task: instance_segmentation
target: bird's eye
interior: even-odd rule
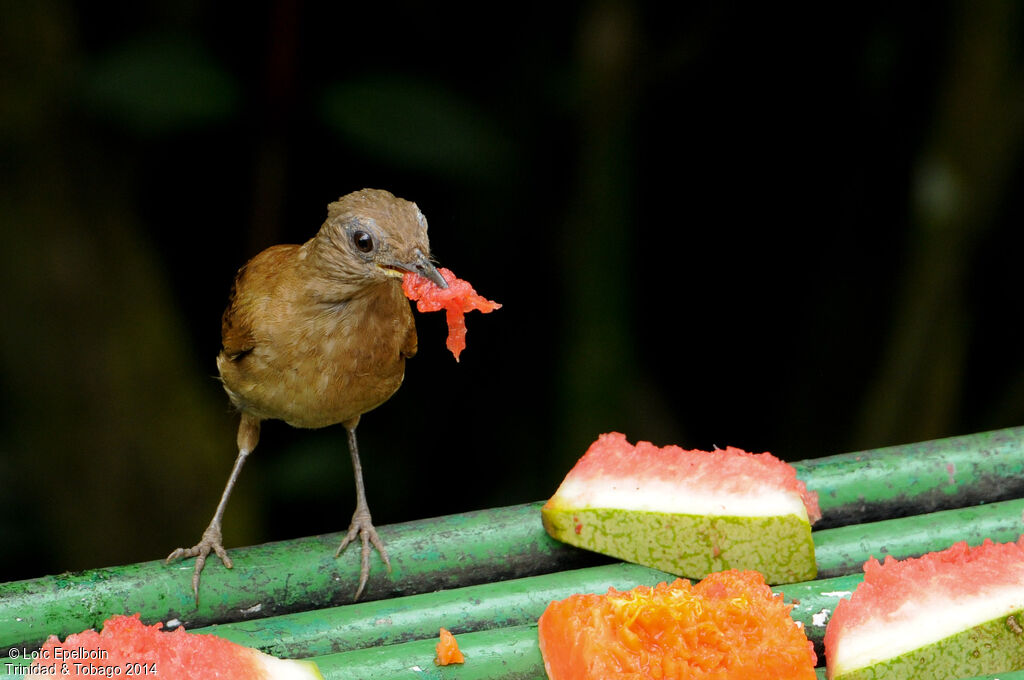
[[[362,230],[358,230],[352,233],[352,241],[355,247],[360,251],[364,253],[368,253],[374,249],[374,241],[372,236],[368,233]]]

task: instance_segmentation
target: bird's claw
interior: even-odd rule
[[[219,526],[211,525],[204,531],[201,541],[190,548],[176,548],[166,559],[164,563],[168,564],[179,559],[192,557],[196,558],[192,581],[192,587],[195,597],[196,606],[199,606],[199,588],[201,573],[204,568],[208,557],[211,551],[220,559],[226,568],[233,568],[233,563],[222,544],[222,534]]]
[[[389,572],[391,571],[391,565],[384,545],[371,521],[369,512],[357,510],[354,514],[347,534],[339,546],[335,554],[336,559],[352,541],[358,536],[361,540],[361,564],[360,579],[354,599],[358,600],[368,582],[370,567],[371,544],[379,553]]]

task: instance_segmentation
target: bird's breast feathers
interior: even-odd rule
[[[296,314],[295,305],[282,307],[277,314],[260,314],[261,323],[252,328],[252,349],[234,361],[222,352],[218,364],[225,387],[236,406],[262,418],[278,418],[298,427],[320,427],[349,420],[376,407],[388,399],[400,386],[404,373],[404,358],[415,353],[416,337],[409,303],[390,280],[381,290],[340,303],[319,303],[303,307],[305,314]]]

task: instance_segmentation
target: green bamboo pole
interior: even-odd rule
[[[192,559],[168,565],[158,561],[84,571],[0,584],[0,652],[12,646],[36,646],[49,634],[65,635],[98,626],[112,614],[140,612],[145,622],[176,620],[192,627],[323,608],[351,602],[359,579],[359,552],[350,550],[335,560],[334,553],[342,536],[338,533],[231,550],[235,568],[228,570],[212,558],[203,573],[199,608],[195,604],[190,584],[194,563]],[[398,596],[610,562],[609,558],[581,551],[553,540],[543,531],[538,504],[534,503],[379,527],[378,532],[388,547],[392,568],[390,573],[374,558],[365,600]]]
[[[383,680],[388,679],[457,680],[547,680],[537,640],[536,624],[529,624],[463,634],[457,637],[458,644],[466,659],[466,663],[444,666],[434,665],[436,639],[418,640],[397,645],[362,649],[314,658],[325,680]]]
[[[610,587],[626,590],[641,584],[650,585],[675,579],[670,574],[633,564],[616,563],[607,565],[471,586],[255,620],[199,628],[195,632],[208,632],[277,656],[306,657],[399,643],[417,639],[435,637],[442,626],[456,633],[534,623],[549,603],[577,592],[605,592]]]
[[[819,577],[833,576],[860,571],[864,562],[872,556],[881,561],[888,555],[901,559],[944,548],[964,539],[971,545],[978,545],[987,537],[996,542],[1016,541],[1024,531],[1024,498],[979,506],[941,511],[920,515],[814,531],[813,536]]]
[[[373,648],[399,649],[395,645],[422,639],[433,639],[442,625],[458,634],[475,631],[534,624],[549,602],[579,592],[604,592],[610,585],[623,590],[639,585],[672,580],[674,576],[636,565],[617,563],[601,566],[348,605],[200,628],[189,628],[195,632],[212,633],[277,656],[303,658]],[[983,536],[1002,541],[1017,537],[1024,499],[985,506],[981,509],[970,508],[818,532],[814,535],[822,568],[834,570],[846,560],[857,563],[855,574],[775,587],[793,605],[792,618],[802,623],[809,638],[820,648],[827,620],[839,599],[848,596],[860,581],[859,567],[872,551],[878,553],[876,539],[886,542],[886,553],[900,557],[943,548],[962,537],[978,544]],[[957,527],[969,526],[975,536],[954,536]],[[948,527],[948,531],[920,531],[922,525]]]
[[[650,585],[675,579],[669,574],[635,565],[620,563],[609,565],[367,603],[363,603],[192,630],[196,633],[210,633],[281,657],[302,658],[315,657],[329,668],[337,668],[338,677],[392,677],[433,649],[439,629],[444,625],[458,635],[463,652],[477,649],[463,640],[485,641],[474,663],[473,674],[458,677],[528,677],[538,669],[535,642],[525,641],[511,631],[524,628],[531,629],[549,602],[579,592],[604,592],[612,585],[623,591],[640,584]],[[797,601],[792,614],[809,629],[823,636],[823,611],[831,611],[839,597],[852,591],[860,577],[854,576],[776,588],[789,601]],[[489,635],[463,638],[464,632],[481,628]]]
[[[312,656],[376,645],[388,645],[434,635],[442,625],[455,633],[535,622],[549,602],[579,592],[605,592],[611,585],[621,590],[675,579],[673,575],[633,564],[614,564],[392,599],[215,626],[201,629],[278,656]],[[1024,499],[985,506],[982,513],[974,509],[946,511],[929,515],[814,532],[820,575],[854,579],[821,585],[825,592],[850,592],[859,580],[863,563],[869,556],[905,558],[944,548],[961,539],[975,545],[987,537],[1002,543],[1020,536]],[[823,637],[822,609],[831,610],[837,598],[824,602],[817,595],[821,580],[776,587],[797,605],[792,612],[795,619],[803,623],[812,639]]]
[[[326,680],[401,680],[405,679],[436,680],[490,680],[497,677],[506,680],[547,680],[537,640],[536,625],[527,624],[457,635],[458,643],[466,658],[466,664],[438,667],[433,663],[435,638],[418,640],[386,646],[373,647],[341,653],[318,656],[313,658]],[[1024,671],[1012,671],[975,678],[970,680],[1024,680]],[[818,676],[824,679],[824,668],[818,668]],[[0,672],[11,669],[0,666]]]
[[[610,586],[622,590],[674,580],[675,576],[636,565],[619,563],[493,584],[487,584],[401,598],[388,602],[355,604],[316,612],[305,612],[249,622],[241,622],[195,629],[195,633],[209,633],[282,657],[305,658],[374,647],[386,647],[420,639],[435,639],[442,626],[456,634],[534,624],[551,601],[563,599],[575,593],[604,593]],[[839,599],[849,596],[863,578],[859,573],[845,576],[774,587],[793,607],[790,615],[804,626],[809,638],[820,646],[827,621]]]
[[[457,639],[466,660],[465,664],[440,667],[433,664],[435,640],[422,640],[389,647],[368,649],[314,658],[325,680],[400,680],[418,678],[429,680],[490,680],[497,677],[506,680],[547,680],[538,644],[535,624],[459,635]],[[1024,671],[1017,670],[980,677],[972,680],[1024,680]],[[824,678],[824,667],[818,667],[818,676]],[[819,656],[819,664],[825,661]]]
[[[817,491],[824,516],[819,528],[859,523],[1024,497],[1024,426],[831,456],[793,463],[799,476],[813,490]]]
[[[201,606],[196,610],[190,593],[191,561],[168,566],[155,562],[52,576],[0,585],[0,648],[37,645],[47,634],[65,634],[96,626],[111,614],[141,612],[145,621],[177,619],[192,628],[214,622],[261,618],[306,609],[321,609],[349,601],[359,575],[356,555],[333,559],[338,533],[234,550],[236,568],[228,572],[213,560],[204,573]],[[389,576],[375,561],[367,598],[392,597],[599,563],[602,558],[565,546],[549,538],[541,527],[537,503],[381,527],[382,538],[388,543],[394,570]],[[946,471],[947,498],[975,503],[989,501],[993,474],[1012,487],[1024,463],[1024,427],[918,445],[920,455],[907,447],[839,456],[797,464],[802,477],[821,494],[825,515],[845,516],[852,501],[869,517],[876,503],[892,503],[894,485],[906,487],[902,497],[911,505],[917,493],[931,499],[932,492],[919,483],[939,465]],[[969,514],[907,519],[912,523],[869,527],[847,527],[816,532],[820,568],[825,575],[852,569],[870,554],[916,554],[976,535],[1009,541],[1019,529],[1020,511],[1011,503],[962,509]],[[854,462],[866,462],[863,480],[851,472]],[[901,526],[916,527],[902,538],[893,533]],[[961,460],[973,449],[977,462],[969,464]],[[881,467],[889,471],[880,478],[875,472]]]
[[[535,622],[551,599],[561,599],[577,592],[604,592],[611,584],[621,589],[673,579],[671,575],[635,565],[617,564],[522,579],[515,583],[484,584],[443,592],[404,597],[392,602],[363,603],[334,608],[320,621],[311,621],[309,612],[193,630],[197,633],[212,633],[281,657],[314,657],[325,678],[365,678],[371,680],[406,677],[435,678],[545,678],[536,638]],[[825,621],[838,599],[852,591],[861,577],[851,576],[775,588],[794,606],[793,615],[820,644]],[[470,663],[443,669],[432,664],[438,629],[443,625],[455,633]],[[481,631],[465,633],[485,617],[493,626]],[[474,611],[477,605],[486,611]]]
[[[612,585],[621,590],[674,578],[670,575],[633,564],[616,564],[375,602],[364,603],[192,630],[197,633],[210,633],[283,657],[301,658],[314,657],[326,678],[363,678],[370,680],[405,677],[408,670],[431,656],[438,629],[443,625],[459,635],[460,646],[473,660],[472,672],[457,675],[464,679],[496,677],[524,678],[544,676],[535,645],[534,623],[550,601],[578,592],[602,592]],[[845,576],[774,587],[793,607],[791,616],[801,624],[821,655],[821,642],[827,622],[838,600],[849,596],[863,577],[857,573]],[[424,665],[415,677],[445,678],[459,668],[443,669]]]

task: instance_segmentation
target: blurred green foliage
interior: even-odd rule
[[[407,77],[375,75],[327,85],[323,97],[323,114],[327,123],[346,141],[366,155],[398,167],[460,180],[495,180],[512,172],[513,150],[507,138],[493,120],[466,99],[449,90],[441,83],[433,83]]]
[[[1020,424],[1024,416],[1024,327],[1019,270],[1024,103],[1021,7],[1007,0],[823,8],[817,15],[753,3],[581,2],[520,6],[499,16],[421,3],[341,5],[268,0],[237,10],[222,4],[161,2],[133,5],[47,0],[0,5],[0,272],[5,318],[0,340],[0,475],[11,482],[0,496],[0,579],[157,558],[200,537],[233,461],[235,420],[214,376],[220,316],[235,270],[260,248],[310,238],[339,194],[371,185],[417,202],[430,220],[432,245],[439,260],[504,306],[497,314],[469,317],[469,347],[458,365],[443,349],[444,319],[419,316],[420,350],[395,398],[364,417],[359,431],[369,498],[378,524],[544,498],[600,431],[695,448],[734,445],[796,459]],[[302,432],[269,422],[226,515],[227,546],[347,527],[354,496],[343,431]]]
[[[224,120],[236,113],[240,98],[238,82],[194,36],[145,35],[127,41],[90,61],[80,79],[80,91],[84,104],[95,116],[116,125],[124,125],[135,133],[148,135],[169,134],[185,129]]]

